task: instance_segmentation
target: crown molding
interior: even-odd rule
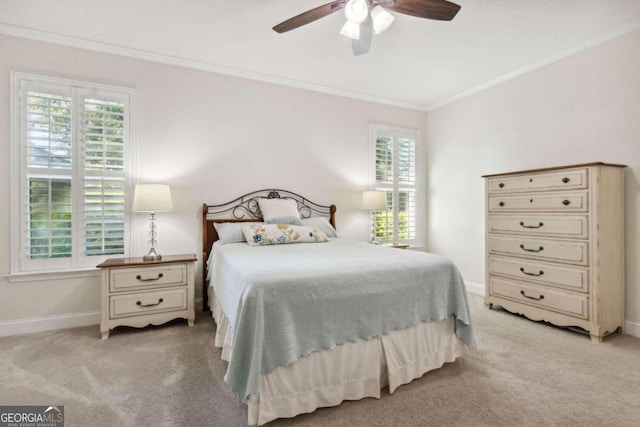
[[[200,61],[117,45],[42,31],[0,22],[0,34],[60,45],[153,62],[210,72],[218,74],[258,81],[278,85],[363,101],[419,111],[427,111],[427,106],[416,104],[344,90],[297,80],[291,79]]]
[[[512,72],[431,104],[427,105],[408,103],[396,100],[368,95],[297,80],[291,79],[230,67],[138,49],[52,33],[4,23],[0,22],[0,34],[24,38],[39,41],[153,62],[210,72],[235,77],[242,78],[352,99],[419,111],[432,111],[526,74],[636,30],[640,29],[640,20],[636,20],[590,39],[572,48],[562,51],[557,54],[533,63]]]

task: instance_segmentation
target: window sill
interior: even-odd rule
[[[82,277],[98,277],[100,273],[100,270],[94,267],[89,268],[75,269],[71,270],[49,271],[28,272],[12,273],[5,275],[9,283],[33,282],[49,280],[81,278]]]

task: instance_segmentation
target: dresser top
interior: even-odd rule
[[[139,265],[162,264],[178,262],[190,262],[198,260],[195,254],[181,254],[179,255],[162,255],[161,260],[151,260],[145,261],[142,257],[114,258],[108,259],[97,266],[97,268],[122,267]]]
[[[510,172],[493,174],[482,175],[482,178],[517,174],[532,173],[549,171],[560,170],[582,167],[599,166],[604,166],[619,167],[623,168],[628,166],[625,165],[601,162],[591,162],[593,163],[588,163],[569,165],[553,167],[542,168],[525,170]]]

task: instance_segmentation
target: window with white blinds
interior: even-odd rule
[[[414,243],[417,237],[416,222],[417,152],[419,137],[419,131],[372,124],[370,129],[373,157],[373,171],[374,189],[386,192],[387,200],[387,210],[372,212],[373,230],[376,240],[382,243]]]
[[[13,273],[93,267],[107,257],[125,254],[129,239],[127,205],[127,192],[132,179],[129,166],[132,143],[129,129],[131,125],[133,91],[127,89],[18,73],[12,73],[13,100],[12,129],[13,139],[12,152],[13,200],[20,200],[12,209],[13,239]]]

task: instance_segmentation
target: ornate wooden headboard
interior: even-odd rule
[[[214,227],[214,223],[231,222],[240,222],[261,221],[262,217],[257,200],[263,198],[271,198],[290,199],[296,201],[301,218],[308,218],[312,216],[321,216],[328,217],[329,221],[334,228],[336,227],[335,219],[336,205],[320,205],[290,191],[278,189],[267,189],[248,193],[226,203],[216,205],[204,203],[202,209],[203,231],[203,307],[205,311],[209,310],[208,301],[207,261],[213,243],[219,239],[218,235]]]

